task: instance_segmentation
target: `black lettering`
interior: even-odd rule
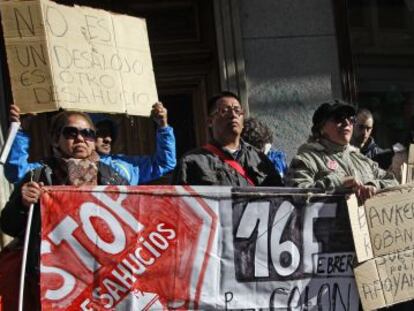
[[[64,37],[68,30],[68,25],[66,20],[63,14],[56,8],[51,6],[47,6],[46,8],[45,15],[45,24],[49,29],[52,34],[56,37]],[[58,20],[54,21],[54,19],[55,18]],[[52,25],[51,23],[53,23],[53,27]]]
[[[106,20],[101,18],[102,19],[99,19],[97,23],[100,28],[105,32],[107,36],[106,37],[102,37],[102,41],[106,42],[110,42],[111,40],[111,32],[106,22]]]
[[[358,218],[358,220],[360,228],[364,228],[366,225],[366,219],[364,211],[364,207],[363,206],[359,206],[357,210]]]
[[[18,8],[14,8],[13,10],[17,28],[20,38],[21,38],[25,37],[24,33],[28,33],[23,31],[23,24],[25,27],[25,29],[29,31],[32,36],[35,36],[35,29],[32,16],[31,7],[27,5],[27,18],[25,18]]]
[[[144,104],[149,102],[149,95],[145,93],[133,93],[133,102],[135,105],[139,105]]]
[[[34,46],[30,46],[30,54],[32,58],[33,62],[33,64],[36,68],[38,65],[38,61],[44,65],[47,65],[47,62],[45,54],[43,45],[40,45],[40,47],[38,51]]]
[[[92,20],[96,20],[98,18],[95,16],[85,15],[85,23],[88,34],[88,36],[89,40],[93,40],[99,36],[96,35],[95,37],[91,32],[91,30],[95,28],[97,28],[96,27],[92,25]]]
[[[393,244],[394,240],[392,234],[389,230],[385,230],[383,233],[383,236],[384,248],[388,248],[389,247]]]
[[[45,72],[42,70],[38,69],[34,69],[32,72],[33,77],[38,78],[34,81],[39,84],[40,84],[46,81],[47,77]]]
[[[91,54],[87,51],[83,51],[79,54],[86,63],[85,68],[91,68],[92,66],[92,58]]]
[[[99,79],[100,84],[106,88],[110,89],[111,88],[115,86],[115,82],[112,76],[104,74],[105,75],[100,76]]]
[[[23,47],[19,47],[18,49],[17,45],[15,48],[14,46],[16,57],[20,65],[24,67],[29,67],[30,65],[29,47],[27,46]],[[21,56],[21,54],[24,54],[24,60]],[[22,52],[25,51],[25,53]]]
[[[401,273],[400,275],[399,273],[397,278],[394,274],[392,277],[391,275],[394,286],[394,291],[393,295],[396,296],[397,293],[400,285],[401,279]],[[391,283],[391,279],[390,278],[387,278],[388,281],[389,279]],[[390,289],[390,290],[392,289],[392,285]]]
[[[381,210],[382,214],[382,225],[384,225],[386,220],[389,222],[387,223],[391,223],[392,221],[395,208],[395,206],[393,206],[389,209],[384,209],[384,208]]]
[[[226,292],[224,296],[225,296],[225,310],[228,310],[228,303],[232,301],[233,299],[233,293],[231,292]]]
[[[84,60],[82,56],[80,51],[77,49],[73,49],[72,52],[72,61],[75,68],[82,69],[86,69],[88,68],[87,64],[84,64],[83,61]]]
[[[301,299],[301,293],[298,287],[294,287],[290,293],[290,295],[288,299],[288,303],[287,304],[288,310],[293,307],[293,308],[297,308],[301,303],[300,297]]]
[[[323,310],[324,305],[325,306],[329,306],[330,308],[331,304],[330,298],[331,296],[331,289],[329,285],[330,284],[325,283],[324,285],[323,283],[319,289],[317,296],[317,304],[318,310]]]
[[[404,229],[405,241],[406,243],[407,241],[407,237],[409,241],[412,242],[413,240],[413,231],[412,233],[413,228],[412,226],[409,230],[411,231],[408,231],[408,229]]]
[[[399,223],[404,223],[404,218],[403,218],[401,213],[404,207],[402,206],[396,206],[395,215],[396,213],[395,218],[395,223],[398,227]]]
[[[394,239],[395,243],[399,243],[399,239],[401,243],[403,243],[405,239],[404,239],[402,234],[400,230],[398,229],[400,228],[395,228],[395,230]]]
[[[276,297],[278,296],[282,296],[283,297],[287,296],[289,291],[288,290],[287,288],[280,287],[273,290],[271,295],[270,297],[269,306],[269,310],[275,310],[276,308],[275,303],[278,303],[279,301],[280,300]]]
[[[62,82],[68,83],[70,84],[74,82],[74,77],[70,71],[63,71],[59,72],[59,78],[60,78]]]
[[[53,99],[53,93],[51,89],[48,89],[39,87],[35,87],[34,89],[33,87],[34,96],[37,104],[46,104],[52,101]]]
[[[353,262],[354,256],[352,255],[347,255],[346,267],[346,271],[352,271],[353,267]]]
[[[326,271],[323,269],[324,265],[323,261],[327,260],[326,259],[325,257],[319,257],[318,260],[317,269],[317,273],[320,274],[324,273]]]
[[[333,293],[332,302],[334,310],[338,310],[336,306],[337,301],[339,301],[340,305],[343,308],[339,308],[339,310],[350,310],[350,300],[351,288],[351,284],[349,283],[347,287],[347,291],[346,292],[347,296],[345,300],[343,298],[340,288],[337,283],[334,283],[333,286]]]
[[[377,297],[376,292],[373,292],[370,285],[366,283],[363,283],[362,285],[362,289],[365,300],[366,299],[368,298],[368,294],[371,300]],[[375,293],[375,297],[374,298],[374,293]]]
[[[375,207],[371,207],[369,210],[369,215],[370,227],[373,228],[374,226],[374,220],[377,219],[378,223],[382,225],[383,225],[383,223],[378,212]]]
[[[60,68],[67,69],[68,69],[71,67],[73,60],[72,62],[72,57],[71,52],[66,49],[65,47],[61,46],[54,46],[53,49],[56,60]]]
[[[122,61],[119,55],[117,54],[113,54],[111,58],[111,68],[116,71],[121,71],[122,69]]]

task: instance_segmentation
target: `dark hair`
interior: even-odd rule
[[[244,123],[244,127],[241,135],[243,140],[257,148],[263,150],[264,146],[268,143],[272,143],[273,139],[273,133],[269,127],[262,122],[255,118],[250,118],[245,119]]]
[[[96,122],[95,126],[97,131],[98,136],[101,128],[107,126],[110,130],[111,134],[111,138],[114,140],[116,139],[117,133],[116,125],[114,123],[111,119],[103,119],[103,120]]]
[[[374,120],[373,115],[371,111],[365,108],[361,108],[363,109],[359,109],[357,113],[357,117],[359,115],[363,115],[366,119],[370,119]]]
[[[309,140],[315,140],[320,138],[321,134],[320,132],[326,121],[331,117],[339,113],[344,114],[351,116],[355,116],[355,108],[344,101],[340,99],[334,99],[323,103],[319,105],[317,109],[316,109],[312,118],[312,126],[311,130],[312,134]]]
[[[214,112],[214,111],[216,108],[216,104],[219,99],[226,97],[230,97],[235,99],[241,104],[240,98],[235,93],[228,91],[223,91],[213,96],[208,100],[207,105],[207,110],[209,115]]]
[[[72,116],[79,116],[89,123],[90,127],[95,130],[95,128],[94,124],[88,114],[78,111],[61,111],[52,117],[51,124],[51,132],[50,130],[52,141],[55,141],[58,137],[59,136],[62,129],[64,127],[68,124],[69,118]]]

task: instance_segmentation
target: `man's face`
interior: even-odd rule
[[[373,128],[373,119],[365,116],[361,114],[359,114],[356,119],[356,123],[354,127],[354,139],[358,144],[363,145],[366,143],[371,135]]]
[[[98,124],[97,129],[97,136],[95,144],[96,148],[96,151],[100,154],[110,154],[111,152],[112,136],[112,131],[111,126],[107,123],[105,122],[101,124]]]
[[[210,116],[210,125],[212,128],[213,138],[216,140],[220,141],[220,140],[232,137],[240,137],[243,128],[244,118],[244,113],[242,108],[238,100],[232,97],[223,97],[216,102],[216,109]]]

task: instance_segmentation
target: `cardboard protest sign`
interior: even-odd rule
[[[382,193],[373,198],[366,201],[365,206],[359,206],[352,204],[348,205],[350,218],[354,236],[357,259],[363,263],[354,269],[362,304],[365,310],[371,310],[384,307],[414,298],[414,249],[413,245],[414,221],[414,192],[413,184],[408,184],[389,192]]]
[[[314,310],[325,308],[337,310],[358,310],[359,300],[352,270],[354,254],[343,196],[310,197],[304,192],[287,192],[281,189],[266,190],[265,196],[260,190],[223,187],[153,187],[100,187],[91,188],[50,187],[41,200],[42,221],[41,288],[42,309],[47,310],[95,310],[202,309],[267,309],[288,308]]]
[[[14,101],[21,109],[22,113],[51,111],[60,109],[121,113],[148,116],[152,106],[157,100],[157,95],[145,19],[116,14],[101,10],[78,6],[72,7],[62,5],[46,0],[20,1],[0,1],[1,16]]]

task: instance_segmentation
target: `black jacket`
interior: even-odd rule
[[[390,149],[384,149],[380,148],[372,137],[369,137],[368,141],[365,144],[360,150],[361,153],[374,161],[378,163],[381,168],[387,170],[391,164],[393,154],[394,154],[392,150]]]
[[[198,148],[184,155],[180,160],[173,174],[172,184],[179,185],[210,185],[233,186],[249,186],[247,180],[243,177],[234,169],[222,161],[218,156],[203,148]],[[240,149],[236,155],[233,155],[213,142],[212,144],[234,159],[247,171],[247,175],[252,179],[256,186],[282,186],[282,180],[280,176],[269,159],[255,148],[242,140]]]

